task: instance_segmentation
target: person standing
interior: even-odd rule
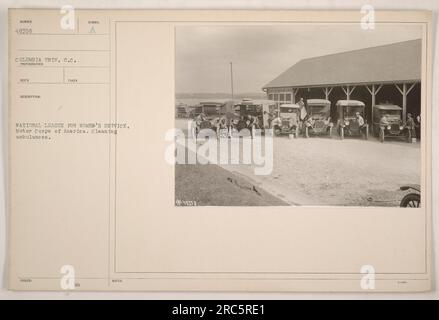
[[[267,111],[263,111],[263,128],[265,129],[269,129],[270,125],[269,127],[269,115]]]
[[[415,122],[415,126],[416,138],[419,139],[420,139],[421,135],[421,116],[419,115],[417,115]]]
[[[306,117],[307,113],[305,103],[303,98],[300,98],[299,102],[298,103],[299,108],[300,112],[300,120],[303,121]]]
[[[409,130],[410,135],[408,136],[412,138],[412,139],[411,143],[413,140],[413,138],[416,138],[415,127],[415,122],[413,118],[411,113],[408,113],[407,116],[407,118],[405,126],[407,130]]]
[[[382,130],[383,129],[385,128],[389,125],[388,116],[387,114],[384,114],[381,118],[379,123]]]
[[[299,120],[300,120],[298,125],[302,124],[302,128],[299,129],[302,130],[303,134],[306,135],[306,128],[307,114],[306,106],[303,98],[300,98],[299,102],[297,103],[299,107],[299,113],[300,111]]]
[[[356,112],[356,117],[359,127],[360,132],[363,133],[364,133],[365,123],[364,119],[361,115],[360,112]]]

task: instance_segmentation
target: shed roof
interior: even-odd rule
[[[380,46],[373,47],[305,59],[301,60],[288,69],[262,88],[322,86],[346,84],[382,83],[391,82],[420,81],[421,77],[422,43],[421,39],[417,39]]]

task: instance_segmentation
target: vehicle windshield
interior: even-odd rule
[[[363,113],[363,106],[347,106],[345,107],[344,108],[344,116],[347,117],[352,118],[350,117],[355,117],[356,113],[359,112],[361,116]]]
[[[219,107],[221,106],[213,105],[204,105],[203,109],[205,114],[208,115],[218,114],[221,108]]]
[[[201,113],[202,113],[202,107],[195,107],[194,112],[198,114]]]
[[[253,113],[260,112],[262,108],[260,105],[240,105],[240,111],[243,112]]]
[[[401,111],[399,110],[380,110],[379,112],[380,116],[386,115],[392,117],[392,118],[397,117],[399,118],[401,115]]]
[[[329,114],[329,106],[327,105],[312,105],[314,106],[309,106],[309,113],[313,116],[325,116]]]
[[[286,120],[291,121],[294,123],[296,123],[298,119],[298,117],[296,113],[282,113],[284,114],[280,114],[282,115],[280,116],[282,120]]]
[[[280,113],[295,113],[296,111],[296,109],[295,108],[287,107],[280,107]]]

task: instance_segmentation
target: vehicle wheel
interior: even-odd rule
[[[369,137],[369,128],[370,127],[366,126],[366,134],[365,137],[367,141]]]
[[[281,132],[281,130],[279,129],[275,129],[274,132],[275,136],[280,136]]]
[[[300,128],[296,127],[295,132],[295,138],[298,138],[299,136],[299,129]]]
[[[400,203],[400,207],[410,207],[419,208],[420,206],[421,199],[419,194],[410,193],[403,197],[403,198]]]
[[[382,129],[380,129],[379,137],[379,141],[383,143],[384,141],[384,130]]]
[[[344,137],[344,129],[342,126],[340,129],[340,137],[343,141]]]
[[[332,138],[332,127],[333,126],[329,127],[329,138]]]
[[[309,130],[307,126],[305,128],[305,137],[308,138],[309,138]]]

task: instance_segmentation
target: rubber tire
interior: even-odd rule
[[[344,138],[344,129],[342,126],[340,129],[340,137],[342,141]]]
[[[414,208],[415,207],[420,207],[420,203],[421,201],[420,196],[419,194],[411,193],[403,197],[403,198],[400,203],[400,207],[410,207],[408,206],[410,202],[414,202],[415,204]]]

